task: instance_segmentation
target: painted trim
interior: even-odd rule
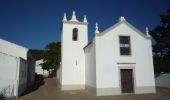
[[[135,63],[131,63],[125,62],[123,63],[119,62],[116,64],[137,64]]]
[[[61,90],[81,90],[85,89],[85,85],[79,84],[75,85],[61,85]]]
[[[84,25],[88,25],[88,23],[82,22],[69,21],[62,21],[63,23],[64,25],[64,23],[69,24],[75,24]]]
[[[105,96],[114,95],[118,95],[133,94],[140,94],[151,93],[155,93],[155,91],[156,91],[154,86],[150,86],[138,87],[134,88],[135,92],[133,93],[121,93],[121,89],[119,87],[109,88],[95,88],[91,86],[86,85],[86,90],[91,94],[95,96]]]
[[[156,90],[154,86],[145,86],[141,87],[137,87],[133,89],[135,90],[134,93],[121,93],[121,89],[119,88],[97,88],[96,91],[97,91],[96,96],[103,96],[116,95],[120,95],[135,94],[143,94],[152,93],[156,93]]]
[[[156,91],[155,86],[143,86],[139,87],[135,87],[135,94],[139,94],[150,93],[156,93]]]
[[[120,34],[119,36],[118,34],[119,45],[118,49],[119,47],[119,56],[122,57],[132,57],[133,56],[132,53],[132,43],[131,45],[132,41],[132,36],[130,35],[126,35]],[[121,55],[120,48],[120,38],[121,36],[125,36],[129,37],[130,41],[129,45],[130,43],[130,55]]]
[[[155,87],[154,86],[150,86],[136,87],[134,89],[134,93],[123,93],[122,94],[121,89],[120,87],[108,88],[97,88],[87,85],[62,85],[61,88],[62,91],[73,90],[87,90],[89,94],[90,93],[91,95],[98,96],[102,96],[117,95],[132,94],[140,94],[151,93],[155,93],[156,91]]]
[[[13,43],[9,41],[5,40],[1,38],[0,37],[0,41],[6,42],[6,43],[14,45],[26,50],[28,52],[29,49],[20,45]]]
[[[112,88],[97,88],[96,91],[97,91],[96,96],[103,96],[116,95],[121,95],[121,91],[119,87],[116,87]]]
[[[130,27],[131,29],[138,33],[140,34],[138,35],[140,35],[146,39],[151,39],[151,37],[147,37],[144,33],[139,30],[128,22],[126,21],[123,21],[119,22],[113,25],[105,30],[99,34],[95,34],[95,36],[101,36],[106,34],[110,31],[114,29],[123,23]]]
[[[79,29],[76,27],[75,26],[72,30],[72,42],[76,42],[79,41]],[[74,41],[74,33],[75,35],[74,30],[76,29],[77,30],[76,35],[76,39]]]
[[[124,64],[121,66],[122,65],[118,65],[119,69],[119,87],[121,92],[121,75],[120,70],[123,69],[132,69],[133,71],[132,75],[133,73],[133,82],[134,88],[133,86],[134,90],[134,93],[120,93],[123,94],[139,94],[152,93],[156,93],[156,89],[155,86],[143,86],[139,87],[141,86],[136,86],[136,75],[135,66],[133,65],[132,67],[132,64]]]
[[[5,53],[4,53],[0,51],[0,54],[6,55],[14,58],[17,59],[21,58],[22,57],[18,57]]]
[[[114,88],[97,88],[87,85],[86,86],[86,90],[91,94],[95,96],[103,96],[116,95],[120,95],[121,94],[120,89],[116,87]]]
[[[118,71],[119,76],[118,74],[119,78],[119,87],[121,94],[123,94],[125,93],[122,93],[121,88],[121,71],[119,70],[124,69],[132,69],[132,73],[133,83],[133,93],[136,93],[136,88],[135,90],[136,86],[136,72],[135,74],[136,70],[135,72],[135,66],[132,66],[131,64],[127,64],[122,66],[120,65],[119,64],[118,69],[119,73]]]

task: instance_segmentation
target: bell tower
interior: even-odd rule
[[[64,15],[62,23],[61,43],[61,74],[61,89],[64,90],[85,89],[85,56],[83,48],[87,45],[88,41],[88,25],[87,20],[85,15],[84,18],[82,22],[81,22],[76,18],[76,14],[74,10],[73,12],[72,17],[69,21],[67,18],[66,13],[64,13]]]

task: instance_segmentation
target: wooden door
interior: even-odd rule
[[[133,70],[131,69],[121,69],[121,89],[122,93],[133,93],[134,91],[133,86],[134,88],[133,83]]]

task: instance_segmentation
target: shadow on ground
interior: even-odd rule
[[[42,76],[44,75],[36,75],[35,77],[35,81],[33,85],[26,90],[20,97],[28,94],[34,91],[35,91],[41,86],[45,84],[45,80],[44,82],[45,77]]]

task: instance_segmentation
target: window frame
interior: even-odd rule
[[[78,28],[73,28],[72,31],[72,41],[78,41]],[[74,33],[74,31],[75,31],[75,32]]]
[[[119,35],[118,40],[119,38],[119,55],[122,56],[132,56],[132,52],[131,43],[131,36],[129,35]],[[120,38],[122,37],[129,37],[129,54],[121,54],[121,43]]]

